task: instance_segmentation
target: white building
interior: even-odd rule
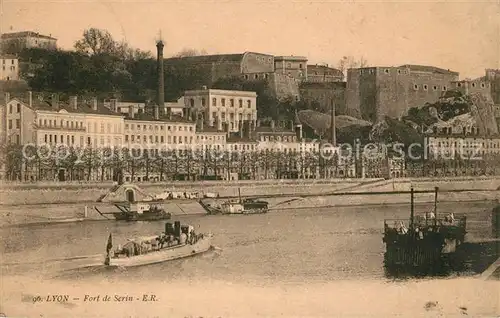
[[[255,92],[228,90],[206,89],[196,90],[186,91],[184,95],[184,101],[187,111],[191,113],[203,114],[205,120],[211,126],[215,125],[218,117],[218,129],[222,130],[223,123],[227,123],[230,132],[237,132],[242,122],[246,120],[256,122],[257,118],[257,112],[256,101],[257,95]]]

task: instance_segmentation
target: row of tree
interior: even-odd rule
[[[10,144],[3,148],[2,164],[7,179],[23,181],[36,180],[50,180],[57,178],[67,180],[118,180],[126,175],[133,181],[139,176],[144,180],[155,178],[159,180],[200,179],[226,179],[231,174],[237,174],[239,179],[263,179],[348,177],[354,166],[358,177],[362,169],[366,177],[391,177],[389,162],[387,157],[376,157],[362,162],[353,156],[341,159],[336,155],[326,156],[316,152],[303,153],[276,151],[221,151],[216,149],[204,150],[148,150],[142,151],[123,148],[110,148],[98,149],[88,148],[80,149],[63,147],[51,149],[43,147],[26,147]],[[441,158],[434,158],[423,160],[405,160],[401,168],[393,168],[394,176],[475,175],[491,174],[500,174],[500,154],[487,154],[479,160],[469,160],[457,158],[453,160],[445,160]]]

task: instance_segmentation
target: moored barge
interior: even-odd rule
[[[384,257],[384,264],[386,269],[390,274],[397,271],[412,272],[423,274],[437,274],[453,262],[454,256],[458,246],[464,242],[466,233],[466,215],[461,216],[450,213],[443,218],[437,217],[437,200],[438,188],[435,188],[435,197],[434,210],[428,213],[424,216],[414,216],[414,193],[412,187],[411,192],[411,208],[410,219],[400,219],[384,220],[384,234],[383,241],[386,246],[386,251]]]

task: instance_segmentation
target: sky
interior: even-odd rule
[[[500,0],[476,1],[401,1],[265,0],[159,0],[152,1],[130,0],[101,1],[81,0],[1,0],[0,32],[8,32],[30,30],[56,37],[60,48],[72,49],[74,42],[81,37],[84,29],[94,27],[108,30],[116,40],[125,40],[132,46],[155,52],[155,40],[161,35],[165,43],[165,57],[187,48],[204,50],[211,54],[234,53],[249,51],[281,55],[307,56],[310,64],[321,63],[337,66],[341,56],[364,57],[370,66],[395,66],[405,64],[419,64],[436,66],[460,72],[460,78],[473,78],[483,76],[485,68],[500,68]]]

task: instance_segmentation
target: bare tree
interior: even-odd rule
[[[339,60],[338,65],[338,69],[343,72],[345,76],[347,71],[350,68],[358,68],[367,67],[368,63],[366,59],[362,57],[361,56],[358,60],[352,56],[344,56]]]
[[[178,58],[183,57],[200,56],[207,55],[207,53],[204,49],[200,50],[189,48],[184,48],[173,56]]]

